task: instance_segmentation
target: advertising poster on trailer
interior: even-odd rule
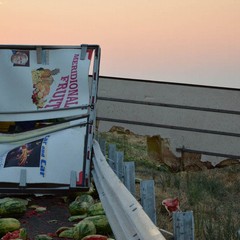
[[[64,130],[43,136],[37,139],[29,139],[27,143],[23,141],[9,144],[1,144],[0,153],[0,182],[11,183],[19,183],[20,179],[21,169],[26,169],[27,183],[42,183],[65,184],[69,184],[72,170],[76,172],[77,180],[79,184],[81,183],[84,166],[84,143],[86,131],[86,127],[73,127]]]
[[[36,112],[44,110],[54,110],[75,108],[81,106],[87,106],[89,102],[89,92],[88,79],[90,64],[92,56],[92,50],[87,50],[87,52],[84,60],[80,59],[81,53],[81,49],[42,49],[40,57],[41,63],[39,64],[37,60],[37,50],[9,49],[0,49],[0,79],[1,83],[0,94],[0,102],[5,103],[0,105],[0,113],[19,112]],[[88,113],[83,107],[80,111],[78,108],[78,115]],[[66,111],[62,111],[58,117],[64,117]],[[18,116],[13,114],[11,118],[17,118]],[[40,118],[39,117],[34,117],[34,113],[33,113],[32,118]],[[10,119],[13,121],[19,119]]]

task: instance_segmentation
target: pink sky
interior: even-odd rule
[[[122,77],[173,82],[199,84],[217,86],[240,87],[240,0],[234,0],[135,0],[123,0],[119,1],[107,0],[93,0],[89,1],[77,0],[0,0],[0,16],[1,44],[53,44],[62,45],[87,43],[88,44],[99,44],[102,49],[100,75],[116,77]]]

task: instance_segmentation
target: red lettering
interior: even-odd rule
[[[61,105],[62,101],[58,101],[60,102],[56,102],[55,104],[48,104],[43,108],[48,108],[59,109]],[[51,100],[48,102],[52,102],[55,100]]]
[[[77,95],[78,95],[78,89],[73,89],[75,90],[69,90],[68,96]]]
[[[76,83],[71,83],[69,87],[70,89],[74,89],[78,88],[78,84]]]
[[[57,88],[56,91],[63,89],[66,89],[68,85],[68,83],[61,83],[63,84],[60,83]]]
[[[59,98],[57,97],[64,98],[66,91],[67,90],[62,90],[64,91],[57,91],[53,94],[53,98]],[[58,89],[57,88],[57,90],[58,90]]]
[[[66,77],[61,77],[61,80],[67,83],[69,79],[69,76],[64,76]]]
[[[64,106],[64,108],[67,108],[71,106],[71,105],[75,105],[79,103],[77,102],[69,102],[67,101]]]

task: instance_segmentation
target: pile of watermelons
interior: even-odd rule
[[[78,196],[76,196],[71,200],[64,196],[69,216],[66,221],[68,222],[67,226],[58,227],[53,234],[38,234],[34,236],[34,240],[68,239],[81,240],[113,240],[113,234],[101,202],[95,199],[89,193],[82,193]],[[35,209],[30,212],[40,214],[46,212],[48,208],[36,205],[30,205],[28,200],[25,198],[4,197],[0,199],[0,239],[3,240],[18,239],[29,240],[33,239],[32,236],[26,226],[26,220],[24,226],[22,219],[29,213],[29,209]]]

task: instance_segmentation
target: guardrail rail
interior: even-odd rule
[[[113,171],[107,162],[103,154],[97,141],[94,141],[93,145],[94,153],[93,160],[94,168],[92,171],[93,178],[97,188],[99,195],[100,199],[102,203],[115,237],[118,240],[144,240],[148,239],[155,240],[163,240],[165,239],[155,224],[151,220],[145,212],[140,204],[124,185]]]

